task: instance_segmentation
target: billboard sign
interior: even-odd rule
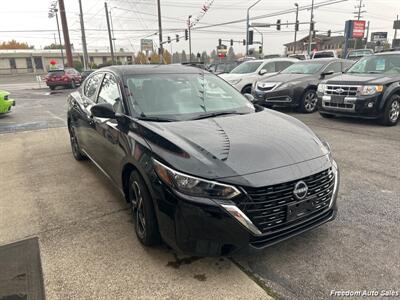
[[[354,20],[353,23],[352,38],[362,38],[364,37],[365,27],[365,20]]]
[[[153,40],[151,39],[141,39],[140,41],[141,47],[141,51],[153,51]]]
[[[378,42],[378,41],[380,42],[387,41],[387,39],[388,33],[386,32],[372,32],[371,35],[371,41],[374,42]]]
[[[395,20],[393,25],[393,29],[400,29],[400,20]]]

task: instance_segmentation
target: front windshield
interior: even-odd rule
[[[291,65],[287,68],[282,71],[281,74],[313,74],[319,72],[325,64],[321,62],[320,63],[314,62],[309,62],[305,63],[296,63]]]
[[[129,95],[128,99],[134,111],[143,117],[155,117],[168,120],[186,120],[195,119],[215,113],[233,113],[242,114],[254,112],[255,108],[247,99],[226,82],[213,74],[195,73],[197,74],[153,74],[133,75],[126,78],[126,85]]]
[[[262,61],[249,61],[241,64],[232,70],[230,73],[235,74],[243,74],[252,73],[256,71],[262,63]]]
[[[396,54],[389,54],[387,55],[381,55],[367,56],[363,58],[353,65],[346,73],[359,73],[366,74],[371,73],[400,74],[400,55]]]

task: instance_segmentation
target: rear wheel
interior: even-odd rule
[[[324,118],[334,118],[334,115],[320,112],[320,115]]]
[[[83,154],[82,153],[77,139],[74,128],[70,126],[69,129],[70,139],[71,147],[74,158],[78,161],[86,160],[88,158]]]
[[[395,94],[390,98],[385,107],[385,108],[381,121],[383,125],[388,126],[393,126],[397,124],[399,120],[400,116],[400,95]]]
[[[317,108],[317,104],[318,100],[317,95],[315,90],[306,90],[300,102],[299,110],[304,113],[311,113],[315,112]]]
[[[133,216],[135,224],[135,232],[140,242],[146,246],[153,246],[160,243],[160,236],[157,221],[151,196],[143,179],[137,171],[133,171],[130,175],[129,184],[129,201],[131,204],[131,212]]]

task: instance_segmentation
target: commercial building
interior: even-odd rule
[[[341,55],[344,42],[345,41],[343,36],[334,36],[330,37],[326,35],[317,35],[312,38],[312,45],[311,49],[314,50],[314,49],[318,51],[323,50],[335,50],[338,55]],[[303,38],[295,42],[284,44],[286,48],[286,54],[289,55],[295,53],[300,53],[307,52],[309,43],[309,37],[308,35]]]
[[[62,68],[63,64],[60,50],[51,50],[20,49],[16,50],[0,50],[0,75],[19,74],[33,73],[40,74],[44,74],[49,70],[51,65],[50,62],[55,62],[57,66]],[[91,52],[88,53],[90,64],[99,65],[105,64],[111,60],[111,56],[109,52]],[[115,55],[116,60],[122,64],[129,64],[133,62],[134,58],[134,52],[116,52]],[[75,51],[73,54],[73,61],[79,61],[83,64],[83,53]]]

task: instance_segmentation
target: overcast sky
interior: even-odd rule
[[[2,3],[1,16],[0,41],[14,39],[27,42],[38,49],[53,42],[56,31],[56,19],[48,19],[48,10],[51,0],[13,0]],[[140,47],[140,39],[157,31],[157,17],[156,0],[107,0],[112,12],[117,49],[122,48],[129,50],[138,51]],[[246,18],[246,8],[256,0],[215,0],[211,7],[194,29],[192,35],[192,49],[194,53],[205,50],[209,52],[216,47],[219,38],[241,40],[245,37],[245,22],[223,26],[201,29],[195,28],[206,25],[242,19]],[[188,15],[198,16],[206,0],[161,0],[163,22],[164,40],[168,35],[173,36],[177,33],[183,35]],[[102,50],[108,50],[108,40],[104,7],[104,1],[92,0],[82,0],[88,47],[89,51],[97,49]],[[400,0],[363,0],[365,13],[362,14],[364,20],[370,21],[370,32],[379,31],[387,31],[390,40],[394,36],[393,21],[400,12]],[[325,31],[329,30],[340,31],[344,29],[344,20],[353,19],[355,6],[359,4],[359,0],[348,0],[344,2],[316,9],[315,14],[316,30]],[[293,27],[286,28],[284,24],[280,32],[273,28],[260,29],[264,34],[264,53],[282,53],[284,49],[283,44],[293,41],[294,36]],[[258,16],[294,8],[294,3],[298,2],[300,6],[311,5],[311,0],[262,0],[250,12],[251,17]],[[78,0],[65,0],[69,28],[71,41],[77,49],[81,49],[81,41]],[[281,19],[282,23],[295,21],[295,12],[277,17],[265,18],[255,22],[262,22],[275,23],[277,19]],[[180,43],[172,43],[172,51],[185,49],[188,53],[188,43],[181,39]],[[310,11],[306,10],[299,13],[299,22],[308,22],[310,18]],[[301,25],[297,37],[302,37],[308,33],[308,25]],[[240,44],[234,44],[235,52],[244,52],[244,47]],[[54,32],[40,32],[40,30],[54,30]],[[316,4],[327,0],[315,0]],[[259,39],[259,35],[255,32],[255,40]],[[3,32],[18,30],[25,32]],[[153,36],[154,40],[158,42],[158,36]],[[165,45],[169,51],[171,45]],[[173,30],[182,28],[179,32]]]

